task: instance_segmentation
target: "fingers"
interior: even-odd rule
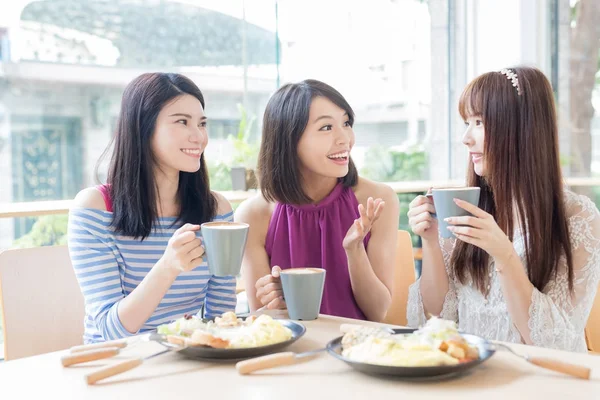
[[[187,270],[192,270],[202,265],[204,261],[201,255],[198,257],[194,258],[188,263],[188,267]]]
[[[457,238],[458,239],[466,243],[472,244],[479,247],[480,240],[476,238],[468,236],[458,233],[454,233],[454,234]]]
[[[281,269],[279,266],[273,266],[271,274],[262,277],[258,279],[255,285],[256,291],[256,297],[259,298],[263,296],[269,292],[269,291],[281,289],[281,282],[279,276]]]
[[[175,248],[181,247],[195,240],[196,238],[196,233],[193,231],[186,231],[180,234],[174,234],[171,239],[170,241],[172,246]]]
[[[408,218],[414,217],[420,214],[425,213],[434,214],[436,213],[434,205],[430,203],[425,203],[410,209],[409,210],[407,214]]]
[[[366,218],[367,218],[367,214],[365,206],[363,204],[359,204],[358,206],[359,216],[361,219]]]
[[[175,247],[179,249],[178,252],[183,255],[190,253],[193,250],[197,248],[202,248],[201,245],[201,240],[197,238],[195,238],[184,244]]]
[[[385,202],[380,198],[374,199],[370,196],[367,200],[366,208],[363,204],[359,204],[358,209],[360,218],[362,221],[363,225],[368,226],[377,220],[383,209]]]
[[[463,225],[470,226],[478,228],[482,228],[483,226],[483,222],[480,218],[469,216],[461,216],[459,217],[450,217],[445,219],[444,221],[452,225]]]
[[[279,276],[281,269],[279,266],[274,266],[271,271],[271,274],[262,277],[258,279],[255,285],[256,291],[256,298],[268,309],[278,309],[285,308],[285,304],[283,301],[283,293],[281,283]]]
[[[176,254],[175,256],[178,261],[179,269],[183,271],[192,269],[196,267],[201,265],[203,261],[202,256],[204,253],[204,249],[201,245],[200,239],[192,239],[191,241],[183,245],[177,246]]]
[[[416,225],[422,222],[430,222],[434,219],[431,214],[424,212],[409,219],[409,224],[412,226]]]
[[[279,282],[271,282],[257,289],[256,296],[256,297],[260,298],[267,295],[271,292],[279,290],[279,291],[282,290],[281,283]]]
[[[489,214],[478,207],[470,203],[463,200],[457,199],[455,197],[454,201],[456,205],[470,213],[475,216],[481,218],[486,218],[490,216],[490,214]]]
[[[286,305],[285,302],[282,297],[280,297],[273,300],[265,306],[266,308],[270,310],[277,309],[286,309]]]
[[[281,270],[282,269],[278,266],[274,266],[271,270],[271,275],[275,278],[279,278]]]
[[[261,297],[260,298],[261,302],[264,306],[268,306],[273,301],[278,299],[283,298],[283,291],[281,290],[275,290]]]
[[[480,238],[482,231],[483,230],[479,229],[470,227],[451,226],[447,229],[456,234],[473,238]]]
[[[191,261],[192,260],[199,258],[201,259],[205,251],[203,247],[200,245],[191,250],[188,254],[188,255]]]
[[[424,232],[432,227],[432,222],[430,221],[425,221],[421,222],[412,226],[412,229],[415,234],[420,234]]]
[[[369,197],[367,201],[367,216],[370,220],[372,218],[374,211],[374,201],[372,197]]]
[[[266,275],[258,279],[255,284],[255,289],[256,287],[257,292],[263,287],[268,284],[274,281],[275,278],[270,274],[268,275]]]
[[[197,231],[200,229],[200,225],[187,223],[185,224],[174,232],[173,236],[177,236],[185,232],[193,231]]]
[[[409,208],[413,208],[421,205],[427,203],[432,203],[432,202],[429,198],[425,197],[427,196],[419,195],[409,204]]]
[[[385,204],[386,203],[382,200],[377,203],[374,213],[373,219],[373,223],[374,222],[378,219],[384,208]]]
[[[363,237],[365,233],[365,229],[364,225],[360,219],[358,219],[354,221],[354,223],[356,230],[357,237]]]

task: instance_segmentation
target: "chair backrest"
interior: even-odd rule
[[[4,349],[6,361],[63,349],[82,343],[84,324],[84,300],[74,273],[66,246],[55,246],[7,250],[0,253],[0,307],[3,318]]]
[[[598,289],[592,309],[589,316],[586,328],[585,327],[586,340],[589,350],[596,353],[600,353],[600,284]]]
[[[405,326],[407,325],[407,312],[408,290],[409,286],[415,282],[415,266],[411,236],[408,231],[398,230],[395,266],[394,282],[392,294],[392,303],[383,322],[390,324]]]

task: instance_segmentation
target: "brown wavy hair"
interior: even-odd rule
[[[481,116],[485,131],[484,151],[486,171],[484,178],[474,172],[473,162],[469,160],[467,184],[481,188],[479,207],[492,215],[501,229],[513,240],[517,222],[513,216],[517,215],[518,223],[525,235],[525,255],[529,280],[541,292],[549,282],[557,276],[560,257],[566,257],[569,289],[573,291],[573,259],[563,195],[563,183],[559,160],[558,133],[556,110],[551,84],[539,69],[527,67],[510,68],[517,73],[520,95],[505,74],[498,72],[489,72],[474,79],[464,90],[459,100],[459,113],[465,121],[469,116]],[[451,270],[463,285],[470,276],[474,284],[483,294],[487,293],[489,256],[484,250],[458,240],[451,258]]]

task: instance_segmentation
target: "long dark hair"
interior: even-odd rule
[[[510,68],[517,74],[520,95],[507,76],[499,72],[492,72],[481,75],[466,87],[460,98],[459,109],[461,115],[465,120],[470,116],[482,116],[485,131],[484,152],[486,171],[485,178],[474,173],[473,162],[469,161],[467,181],[469,186],[479,186],[481,190],[479,207],[494,216],[499,226],[512,242],[515,230],[514,211],[518,214],[518,222],[525,236],[525,251],[529,281],[542,292],[550,280],[557,277],[560,257],[566,257],[569,289],[573,289],[573,259],[563,195],[563,183],[559,160],[558,133],[556,113],[552,88],[547,78],[538,69],[525,67]],[[469,274],[478,289],[485,294],[488,280],[488,253],[477,247],[458,240],[451,259],[452,269],[463,284]]]
[[[348,115],[350,125],[354,125],[354,112],[344,97],[334,88],[322,82],[315,80],[305,80],[299,83],[287,84],[278,89],[270,99],[266,107],[263,119],[262,137],[257,168],[261,191],[266,200],[289,204],[307,204],[313,201],[302,189],[301,178],[297,148],[300,139],[308,123],[310,106],[312,101],[315,97],[324,97],[345,111]],[[340,179],[343,185],[349,187],[355,186],[358,181],[358,172],[352,159],[350,157],[348,174]]]
[[[158,217],[157,202],[157,186],[154,174],[155,159],[151,147],[151,139],[154,132],[158,114],[165,105],[180,95],[188,94],[198,99],[204,109],[205,105],[204,98],[199,88],[188,78],[180,74],[168,73],[147,73],[141,75],[128,84],[123,94],[116,132],[113,138],[114,149],[109,166],[107,180],[108,188],[113,205],[113,218],[112,225],[116,232],[144,240],[151,232],[152,228]],[[216,215],[217,202],[210,189],[204,154],[200,161],[200,169],[194,173],[180,171],[177,198],[180,209],[177,221],[198,224],[209,221]]]

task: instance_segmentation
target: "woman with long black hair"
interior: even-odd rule
[[[199,235],[200,224],[212,220],[233,221],[232,207],[222,196],[210,191],[208,175],[203,153],[208,141],[204,98],[200,90],[190,79],[178,74],[151,73],[141,75],[130,83],[124,91],[107,184],[85,189],[76,196],[69,217],[68,241],[71,259],[85,300],[86,310],[84,342],[89,343],[121,338],[154,329],[159,325],[187,314],[199,313],[204,307],[207,318],[236,309],[235,277],[218,277],[210,275]]]

